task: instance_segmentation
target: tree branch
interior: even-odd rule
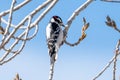
[[[113,68],[113,80],[116,80],[116,67],[117,63],[115,62],[117,62],[117,58],[120,53],[120,49],[119,48],[120,44],[120,40],[119,38],[117,45],[116,46],[115,55]]]
[[[79,38],[78,42],[77,42],[73,44],[68,43],[66,40],[68,31],[73,21],[78,14],[79,16],[79,13],[87,7],[90,3],[94,1],[95,0],[87,0],[86,2],[75,10],[68,20],[66,25],[64,26],[66,26],[64,30],[65,35],[64,38],[64,42],[69,45],[72,46],[79,44],[83,37],[83,39],[84,39],[86,35],[83,33],[82,38]]]
[[[116,66],[117,58],[118,54],[115,54],[114,62],[113,69],[113,80],[116,80]]]
[[[24,0],[24,1],[13,8],[13,11],[15,11],[19,9],[31,1],[32,0]],[[10,10],[7,10],[0,13],[0,15],[1,21],[8,25],[10,23],[6,21],[6,20],[1,17],[4,16],[10,13]],[[10,25],[11,27],[15,27],[16,26],[11,23]],[[23,27],[24,29],[24,26]]]
[[[111,64],[114,60],[115,56],[114,56],[103,69],[91,80],[95,80],[99,77],[109,68]]]
[[[84,17],[83,20],[84,24],[82,28],[81,33],[82,34],[78,40],[78,41],[73,44],[70,43],[65,40],[65,43],[70,46],[75,46],[79,44],[86,36],[86,33],[85,32],[89,26],[89,23],[86,23],[86,21]]]
[[[20,22],[19,23],[18,25],[14,25],[11,23],[12,19],[12,15],[13,11],[14,11],[20,8],[20,5],[18,8],[18,6],[14,8],[14,4],[14,0],[13,1],[13,2],[12,2],[10,10],[5,11],[5,12],[0,13],[1,19],[3,21],[7,24],[7,27],[3,29],[2,25],[0,28],[0,32],[4,38],[2,39],[2,43],[0,45],[0,50],[4,50],[5,52],[1,58],[0,59],[0,65],[4,65],[2,64],[6,63],[16,57],[23,49],[27,41],[28,40],[29,40],[36,36],[36,35],[38,31],[38,24],[44,17],[52,8],[56,3],[59,0],[48,0],[44,2],[44,3],[40,5],[30,13]],[[42,9],[46,7],[47,6],[48,6],[34,21],[32,20],[35,14],[36,14]],[[21,29],[22,28],[24,31],[18,35],[17,36],[16,38],[15,34],[19,29]],[[3,19],[2,16],[6,16],[4,15],[8,14],[10,15],[8,19],[9,19],[7,23],[6,20]],[[4,47],[11,42],[10,41],[13,37],[14,41],[9,48]],[[32,29],[35,28],[35,30],[33,34],[28,36],[30,30]],[[19,46],[18,50],[14,50],[14,49],[17,45],[19,42],[20,48]],[[9,31],[9,28],[12,27],[13,27],[13,29],[10,33]],[[12,53],[14,54],[10,56],[9,56],[11,52]],[[25,26],[27,22],[27,27],[26,25],[23,29],[24,24]],[[8,36],[4,37],[6,36],[2,34],[6,34]]]
[[[107,69],[107,67],[108,69],[113,61],[114,63],[113,76],[113,80],[115,80],[115,76],[116,64],[116,60],[118,55],[120,55],[120,50],[119,52],[120,48],[119,50],[120,42],[120,40],[119,40],[116,46],[116,54],[114,56],[104,68],[91,80],[95,80],[103,74]]]
[[[13,11],[16,1],[17,0],[13,0],[11,6],[9,15],[8,19],[8,23],[4,33],[3,40],[4,41],[9,31],[10,26],[12,21],[12,17]]]
[[[116,0],[102,0],[100,1],[109,2],[120,3],[120,1]]]
[[[32,0],[24,0],[23,2],[19,4],[15,7],[12,9],[15,11],[19,9],[31,1]],[[3,16],[7,15],[8,13],[9,15],[10,10],[5,10],[7,11],[4,11],[0,13],[0,17]]]
[[[49,76],[49,80],[53,80],[54,68],[55,63],[51,63],[50,66],[50,71]]]
[[[32,23],[31,27],[37,25],[35,24],[39,24],[37,23],[41,21],[42,18],[43,20],[43,17],[54,7],[52,6],[56,6],[54,5],[59,1],[57,0],[49,0],[52,1],[50,5],[45,9],[43,13],[40,14],[42,15],[39,15],[37,19]],[[35,11],[37,11],[36,9]]]
[[[33,11],[22,20],[16,27],[8,36],[9,37],[6,37],[5,41],[3,38],[2,42],[3,41],[0,47],[1,50],[1,46],[2,47],[7,43],[8,43],[11,38],[22,25],[27,21],[29,17],[32,17],[39,11],[50,3],[51,3],[52,0],[48,0],[45,2]],[[38,22],[36,24],[34,23],[35,24],[31,26],[35,26]],[[41,20],[43,18],[42,16]],[[55,2],[56,0],[53,1]],[[47,12],[46,11],[46,13],[47,13]],[[39,19],[39,21],[40,21],[40,20]]]

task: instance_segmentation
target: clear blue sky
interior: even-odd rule
[[[116,21],[117,25],[120,25],[120,4],[102,2],[98,0],[99,1],[95,1],[91,4],[83,11],[81,12],[79,16],[77,16],[75,20],[71,26],[69,31],[67,40],[72,43],[76,42],[81,34],[82,20],[84,16],[89,23],[90,21],[90,26],[88,30],[86,31],[87,35],[87,36],[78,46],[72,47],[69,46],[65,44],[60,48],[59,52],[58,59],[55,65],[54,80],[92,80],[93,77],[107,64],[109,60],[113,57],[115,48],[117,42],[120,37],[120,34],[111,28],[107,27],[105,24],[106,16],[108,15],[113,19]],[[59,1],[54,7],[44,18],[39,24],[39,31],[35,38],[27,42],[27,43],[24,49],[16,58],[0,67],[0,80],[12,80],[15,76],[16,73],[19,73],[21,78],[24,80],[48,80],[49,70],[49,57],[46,42],[45,33],[45,29],[49,20],[51,16],[56,15],[60,16],[63,20],[63,21],[66,25],[67,20],[75,9],[86,1],[87,0],[59,0]],[[13,19],[13,23],[16,24],[26,15],[31,11],[44,2],[46,0],[32,0],[32,1],[19,11],[14,13],[15,17]],[[112,80],[112,65],[102,76],[97,79],[98,80]],[[4,10],[9,9],[10,5],[10,1],[2,0],[0,2],[0,13]],[[117,79],[120,75],[120,68],[117,68]],[[120,66],[120,57],[118,60],[117,67]],[[25,1],[23,0],[19,0],[18,3],[22,1]]]

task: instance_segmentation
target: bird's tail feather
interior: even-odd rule
[[[53,39],[49,39],[48,41],[48,45],[49,51],[48,50],[50,58],[50,63],[54,63],[55,62],[57,58],[58,46],[54,43],[57,41]]]
[[[57,53],[56,55],[57,52],[56,51],[55,44],[49,44],[48,49],[49,47],[49,53],[50,59],[50,63],[54,63],[55,62],[57,58]]]

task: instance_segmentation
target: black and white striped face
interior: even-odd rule
[[[54,22],[60,24],[60,26],[64,26],[62,20],[59,16],[53,16],[51,20],[51,22]]]

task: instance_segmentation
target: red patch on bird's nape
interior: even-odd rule
[[[55,16],[53,16],[54,19],[55,17],[55,19],[59,17]]]

